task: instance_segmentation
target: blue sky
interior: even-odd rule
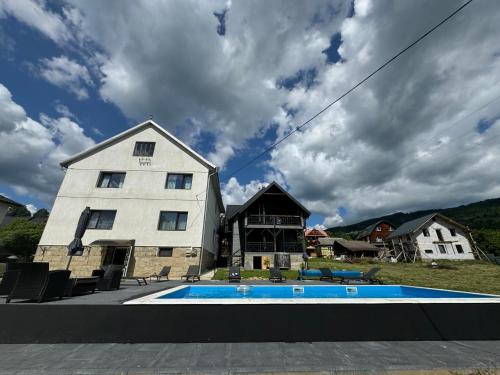
[[[204,3],[185,1],[160,3],[107,1],[25,1],[0,0],[0,171],[0,193],[20,202],[49,209],[62,177],[58,161],[96,142],[102,141],[153,115],[156,121],[221,167],[222,192],[226,203],[243,203],[262,185],[277,180],[314,213],[308,224],[341,225],[397,211],[449,206],[500,196],[499,177],[486,171],[494,169],[500,152],[495,148],[500,111],[495,97],[500,96],[500,51],[496,47],[498,8],[484,2],[472,5],[441,30],[269,154],[233,177],[230,173],[300,124],[408,43],[456,8],[456,1],[401,2],[361,0],[302,2],[285,1],[248,3],[219,1]]]

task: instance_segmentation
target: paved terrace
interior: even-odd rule
[[[166,344],[108,344],[0,345],[0,374],[52,375],[65,374],[180,374],[187,373],[210,374],[256,374],[260,373],[287,374],[365,374],[389,373],[406,374],[452,374],[451,370],[468,369],[467,374],[496,374],[495,369],[500,369],[500,341],[465,341],[431,342],[382,342],[256,343]],[[480,369],[484,372],[471,372]]]

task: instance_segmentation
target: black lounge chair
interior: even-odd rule
[[[269,271],[270,271],[270,275],[269,280],[273,282],[282,282],[287,279],[282,275],[280,269],[276,268],[270,268]]]
[[[20,271],[21,270],[14,269],[6,271],[2,274],[2,279],[0,283],[0,296],[8,295],[13,290],[14,286],[17,281]]]
[[[186,279],[186,282],[190,280],[190,278],[192,282],[194,282],[196,278],[199,282],[200,281],[199,270],[199,266],[194,265],[190,265],[185,275],[181,276],[181,279],[184,278]]]
[[[379,267],[374,267],[367,272],[362,275],[363,276],[355,277],[342,277],[341,282],[342,284],[346,283],[349,284],[351,280],[352,281],[361,282],[365,282],[371,284],[383,284],[383,282],[379,279],[375,277],[378,272],[379,272],[381,268]]]
[[[229,271],[228,278],[229,281],[233,281],[237,282],[241,281],[240,267],[229,267]]]
[[[62,299],[66,289],[71,271],[67,270],[59,270],[49,271],[49,267],[48,263],[17,263],[19,273],[16,283],[7,297],[6,303],[8,303],[13,299],[35,300],[39,303],[52,298],[57,298]]]
[[[171,266],[164,266],[158,274],[155,273],[149,276],[150,280],[152,279],[150,278],[156,278],[158,282],[159,281],[160,281],[162,277],[165,277],[167,281],[168,279],[169,281],[169,274],[171,270]]]
[[[122,270],[116,270],[110,269],[105,272],[104,276],[97,280],[97,289],[103,291],[109,291],[114,289],[119,290],[122,276]]]
[[[333,281],[335,277],[329,268],[319,268],[320,273],[321,271],[320,281],[328,280],[329,281]]]

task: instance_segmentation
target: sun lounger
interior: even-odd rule
[[[273,282],[282,282],[287,279],[282,275],[280,269],[276,268],[270,268],[269,271],[270,271],[270,275],[269,280]]]
[[[164,266],[158,274],[155,273],[149,276],[150,280],[152,279],[150,278],[156,278],[158,282],[159,281],[160,281],[162,277],[165,277],[167,281],[168,279],[169,281],[169,275],[171,268],[171,266]]]
[[[8,303],[13,299],[35,300],[39,302],[57,297],[61,300],[64,295],[71,271],[67,270],[61,270],[49,271],[49,267],[48,263],[17,263],[19,274],[14,286],[8,295],[6,301]]]
[[[335,276],[333,275],[332,271],[328,268],[319,268],[320,273],[321,271],[320,281],[328,280],[329,281],[333,281]]]
[[[115,270],[109,269],[111,270],[107,270],[102,278],[98,279],[97,284],[97,289],[103,291],[109,291],[114,289],[118,290],[120,287],[121,280],[122,276],[122,270]]]
[[[234,281],[239,282],[241,279],[240,268],[238,267],[229,267],[229,273],[228,277],[229,281]]]
[[[344,284],[344,283],[348,284],[352,281],[357,282],[373,284],[383,284],[383,282],[379,279],[375,277],[378,272],[380,271],[380,267],[374,267],[360,277],[347,277],[345,276],[341,278],[341,283]]]
[[[190,265],[188,268],[187,272],[185,275],[181,276],[181,279],[185,278],[187,282],[188,281],[191,279],[191,281],[194,282],[196,278],[199,282],[200,281],[199,270],[199,266],[194,265]]]

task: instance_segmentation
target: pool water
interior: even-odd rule
[[[305,285],[238,285],[212,286],[197,285],[183,287],[156,297],[160,299],[311,299],[334,298],[353,298],[357,299],[368,298],[411,298],[467,298],[489,298],[497,296],[435,289],[396,285],[371,286],[363,285],[354,286],[342,285],[321,286]]]

